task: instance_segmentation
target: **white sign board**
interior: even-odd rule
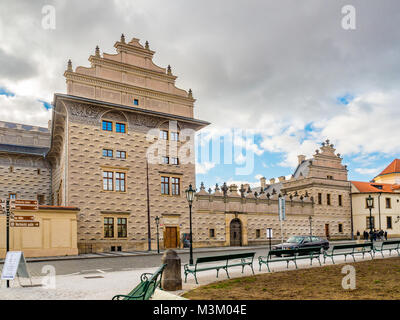
[[[279,203],[279,219],[280,221],[284,221],[286,217],[285,206],[285,197],[280,197],[279,200],[278,205]]]
[[[267,228],[266,231],[266,235],[267,239],[272,239],[273,237],[273,233],[272,228]]]
[[[22,251],[11,251],[7,253],[6,258],[3,267],[1,278],[3,280],[14,280],[17,273],[19,277],[28,278],[30,278],[29,271],[28,273],[26,262]]]

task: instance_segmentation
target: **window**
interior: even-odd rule
[[[321,205],[322,203],[322,194],[320,193],[318,193],[318,204]]]
[[[17,195],[14,193],[10,193],[9,195],[9,199],[17,199]]]
[[[40,175],[41,173],[41,169],[37,169],[37,174]]]
[[[14,166],[10,166],[9,168],[9,172],[12,173],[14,172]]]
[[[171,178],[172,186],[172,195],[180,195],[180,178]]]
[[[343,233],[343,224],[338,224],[338,231],[339,233]]]
[[[215,229],[209,229],[209,236],[210,238],[214,238],[215,236]]]
[[[333,180],[333,176],[329,175],[327,177],[328,180]]]
[[[125,175],[126,177],[125,173],[116,172],[115,175],[115,185],[116,191],[123,192],[125,192]]]
[[[342,195],[338,195],[338,205],[341,206],[342,206]]]
[[[37,195],[37,200],[39,205],[44,205],[45,203],[45,196],[40,194]]]
[[[392,229],[392,218],[391,216],[387,216],[386,219],[387,229]]]
[[[368,217],[370,216],[366,217],[366,228],[369,230],[371,228],[370,223],[370,217]],[[372,222],[372,226],[373,230],[375,228],[375,224],[374,217],[371,217]]]
[[[120,159],[126,159],[126,152],[124,151],[116,151],[116,157]]]
[[[169,177],[161,177],[161,194],[165,195],[169,195]]]
[[[109,149],[103,149],[103,157],[113,157],[113,150]]]
[[[121,238],[126,238],[127,236],[127,219],[125,218],[118,218],[117,221],[118,233],[118,237]]]
[[[391,198],[387,198],[385,199],[386,201],[386,208],[391,208]]]
[[[111,121],[107,121],[103,120],[102,123],[102,129],[105,131],[113,131],[113,123]]]
[[[104,173],[103,171],[103,190],[108,191],[113,191],[113,172],[109,172],[105,171]]]
[[[162,163],[165,164],[169,164],[169,157],[167,157],[163,156],[162,159]]]
[[[179,141],[179,133],[177,132],[171,132],[170,135],[172,141]]]
[[[164,130],[161,130],[160,133],[160,139],[167,140],[168,140],[168,131]]]
[[[134,99],[134,105],[139,105],[139,100],[138,99]]]
[[[175,165],[179,165],[179,159],[177,158],[172,157],[171,160],[171,164]]]
[[[329,194],[327,194],[327,205],[331,205],[331,195]]]
[[[260,229],[256,229],[256,238],[260,238],[261,233]]]
[[[126,133],[126,125],[122,123],[116,123],[116,132],[119,133]]]
[[[114,218],[110,218],[106,217],[104,219],[104,237],[107,238],[113,238],[114,236]]]

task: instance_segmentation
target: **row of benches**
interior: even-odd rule
[[[243,274],[245,266],[249,266],[254,274],[253,263],[255,252],[232,254],[228,255],[197,258],[194,265],[184,264],[185,283],[187,280],[189,273],[193,275],[198,285],[197,272],[216,269],[217,273],[217,279],[220,269],[224,270],[230,279],[228,268],[230,267],[241,266]],[[335,245],[328,249],[322,252],[325,264],[327,258],[330,258],[334,264],[333,256],[344,255],[346,260],[348,255],[352,256],[355,262],[354,254],[362,254],[364,259],[364,254],[370,254],[371,258],[374,258],[376,252],[380,252],[383,256],[383,251],[388,250],[390,255],[395,250],[400,257],[400,240],[384,241],[380,247],[375,246],[370,242],[359,244],[349,244]],[[289,266],[289,262],[293,262],[298,269],[297,261],[303,259],[310,259],[311,266],[314,259],[318,260],[319,264],[322,265],[320,260],[321,252],[321,247],[304,247],[306,248],[288,249],[270,250],[267,256],[259,256],[258,259],[260,271],[263,263],[265,264],[270,272],[269,264],[274,262],[287,261],[287,269]],[[163,271],[166,265],[164,264],[152,274],[146,273],[142,274],[140,283],[131,292],[126,295],[115,295],[112,300],[149,300],[158,286],[160,288]],[[213,262],[220,262],[216,265],[205,265]]]

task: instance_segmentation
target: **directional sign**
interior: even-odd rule
[[[36,218],[33,216],[25,216],[17,215],[19,216],[14,216],[13,220],[14,219],[16,221],[32,221]]]
[[[38,210],[38,201],[36,200],[27,200],[15,199],[11,199],[10,204],[11,208],[15,210]]]
[[[279,197],[278,203],[279,215],[279,219],[280,221],[284,221],[286,217],[285,202],[285,197]]]
[[[12,221],[11,223],[10,221],[10,227],[39,227],[40,225],[40,223],[35,221],[29,222],[31,221],[26,221],[20,222],[16,221]]]

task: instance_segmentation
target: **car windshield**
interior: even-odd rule
[[[298,236],[294,236],[290,238],[287,241],[287,243],[301,243],[303,239],[303,237]]]

